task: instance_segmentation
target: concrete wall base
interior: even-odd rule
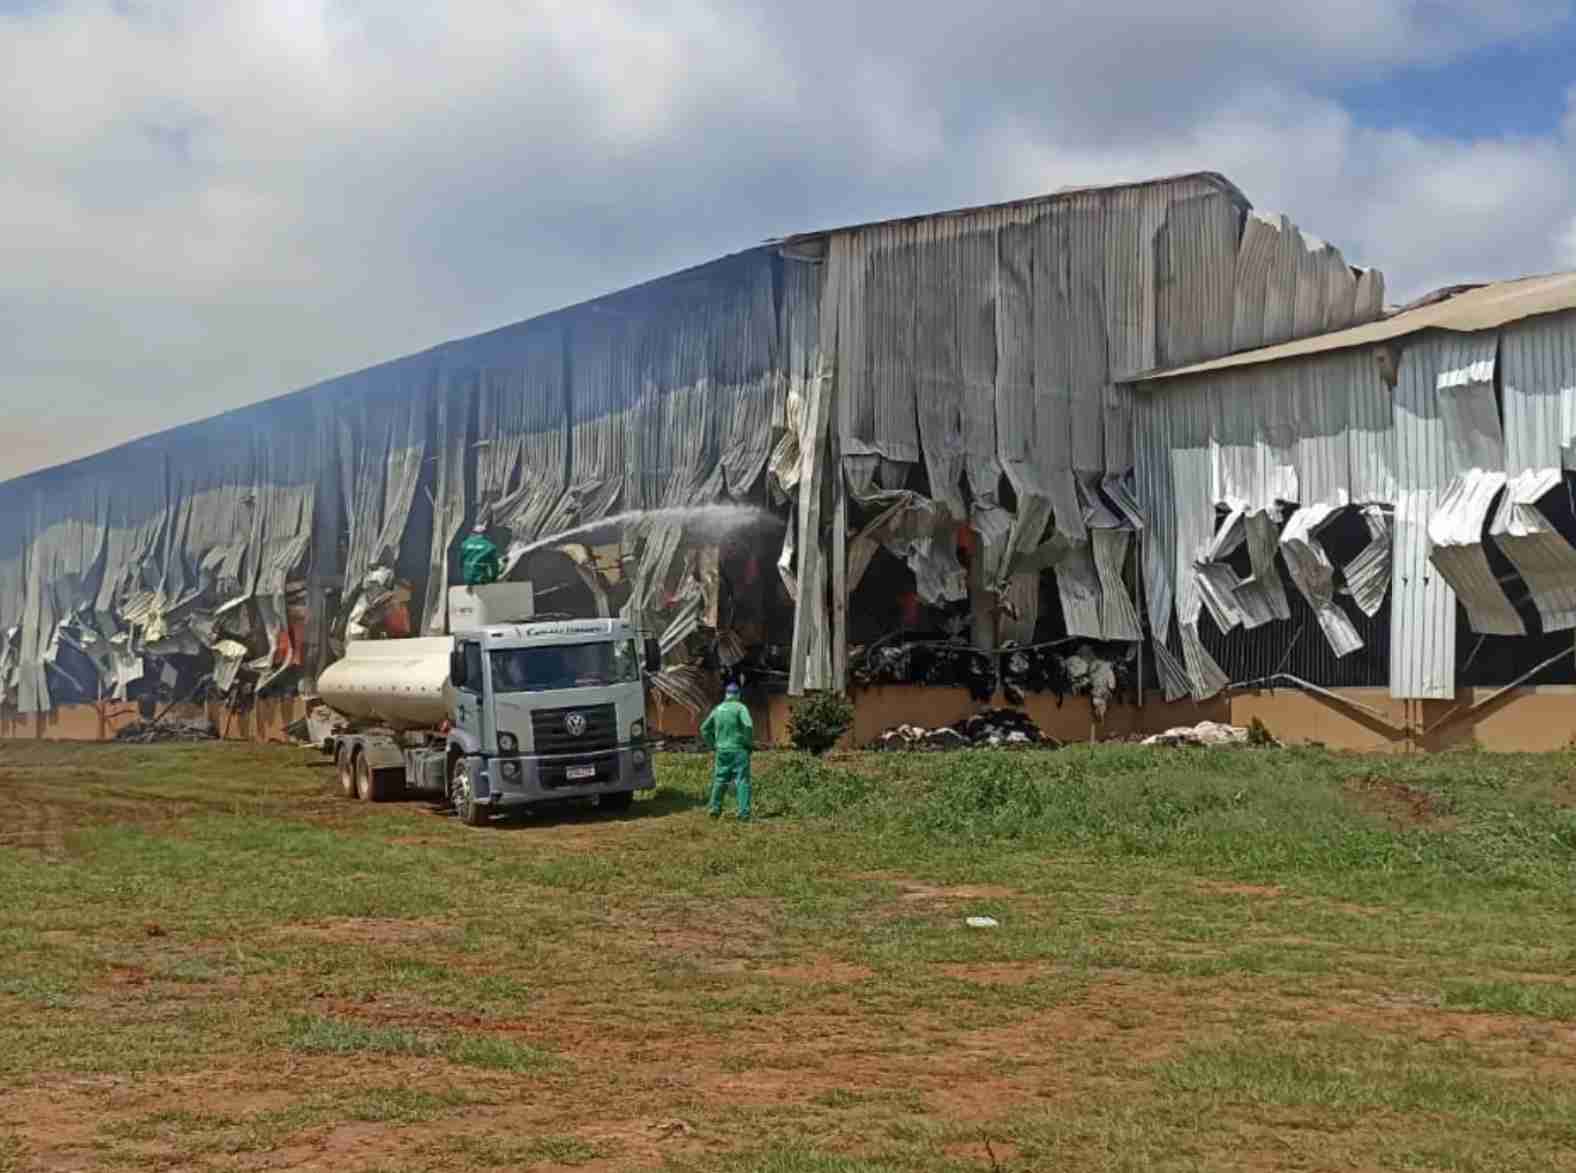
[[[1385,689],[1342,689],[1329,698],[1291,689],[1240,692],[1201,703],[1150,700],[1143,707],[1112,703],[1103,722],[1096,722],[1087,697],[1030,696],[1023,708],[1047,734],[1068,743],[1142,736],[1206,720],[1245,726],[1256,718],[1284,744],[1322,744],[1333,749],[1385,752],[1433,751],[1470,746],[1496,751],[1550,751],[1576,746],[1576,685],[1519,688],[1496,696],[1494,689],[1463,689],[1453,701],[1394,701]],[[954,722],[982,708],[965,690],[922,686],[881,686],[854,692],[855,724],[846,744],[867,745],[895,724],[910,723],[933,727]],[[0,739],[103,741],[139,718],[135,705],[108,702],[60,707],[49,714],[20,716],[0,710]],[[221,705],[177,706],[170,715],[183,718],[207,716],[228,740],[285,742],[285,728],[305,714],[305,704],[297,698],[262,700],[246,713],[227,713]],[[776,696],[752,707],[760,744],[787,745],[791,698]],[[695,715],[657,699],[648,708],[648,728],[669,737],[694,737],[699,729]]]

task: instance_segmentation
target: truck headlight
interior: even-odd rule
[[[645,724],[643,719],[638,719],[631,724],[630,731],[630,741],[638,741],[644,738],[645,732]]]
[[[518,753],[518,740],[516,736],[510,733],[500,733],[498,736],[498,744],[501,753],[512,755]]]

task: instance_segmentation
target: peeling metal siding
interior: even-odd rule
[[[1325,253],[1327,247],[1324,241],[1299,230],[1300,248],[1297,259],[1297,279],[1292,336],[1299,338],[1322,332],[1324,328],[1327,291]]]
[[[1326,283],[1326,312],[1324,330],[1329,331],[1343,330],[1350,327],[1354,322],[1356,311],[1357,279],[1338,249],[1331,246],[1326,255],[1327,272]]]
[[[1034,439],[1035,353],[1034,348],[1033,229],[1025,225],[1006,225],[998,233],[998,267],[999,283],[996,318],[996,351],[995,404],[997,451],[1003,466],[1010,470],[1030,464]]]
[[[1335,656],[1344,657],[1362,648],[1365,643],[1345,614],[1335,603],[1334,568],[1316,533],[1334,517],[1337,507],[1329,505],[1311,505],[1298,510],[1289,520],[1280,537],[1280,547],[1293,581],[1311,608]]]
[[[1362,511],[1370,536],[1370,543],[1343,569],[1349,591],[1360,611],[1369,618],[1376,616],[1381,608],[1391,582],[1393,554],[1392,547],[1393,529],[1389,516],[1378,505],[1365,505]]]
[[[1272,346],[1297,338],[1296,315],[1299,270],[1303,253],[1301,233],[1287,217],[1280,216],[1279,229],[1264,290],[1263,346]]]
[[[1407,348],[1402,358],[1393,402],[1398,490],[1395,513],[1393,594],[1390,659],[1390,694],[1397,699],[1450,699],[1455,693],[1456,636],[1455,593],[1429,560],[1428,521],[1449,478],[1442,423],[1437,410],[1436,380],[1444,355],[1437,339],[1422,339]]]
[[[1395,503],[1398,486],[1396,471],[1396,435],[1394,426],[1392,393],[1381,377],[1377,363],[1372,355],[1363,351],[1350,351],[1322,359],[1347,388],[1348,427],[1347,432],[1351,499],[1358,503]]]
[[[1148,526],[1141,551],[1141,558],[1149,625],[1156,642],[1164,641],[1172,620],[1175,594],[1175,502],[1170,473],[1169,456],[1172,432],[1169,396],[1141,396],[1135,401],[1137,450],[1135,454],[1135,494]]]
[[[1105,311],[1109,369],[1117,379],[1156,367],[1155,291],[1156,287],[1156,239],[1164,223],[1170,200],[1163,189],[1126,189],[1106,197]]]
[[[1193,695],[1200,700],[1216,694],[1230,682],[1198,639],[1198,624],[1203,598],[1196,567],[1214,536],[1213,464],[1210,443],[1211,402],[1206,389],[1166,397],[1167,407],[1181,426],[1172,430],[1169,457],[1176,526],[1175,551],[1176,615]]]
[[[1281,216],[1256,210],[1248,214],[1237,255],[1234,288],[1233,326],[1230,350],[1237,351],[1254,349],[1265,345],[1270,273],[1281,241]]]
[[[1491,503],[1504,484],[1504,447],[1494,388],[1497,333],[1471,335],[1444,335],[1431,343],[1439,366],[1435,381],[1438,415],[1442,426],[1445,467],[1452,477],[1435,501],[1428,528],[1431,559],[1465,608],[1472,629],[1479,633],[1523,636],[1526,628],[1495,577],[1482,543]]]
[[[855,429],[854,439],[865,443],[859,451],[874,453],[893,463],[913,464],[920,458],[915,391],[915,315],[920,299],[915,296],[917,276],[911,226],[879,228],[866,233],[867,243],[863,305],[866,330],[865,350],[868,363],[868,428]],[[861,307],[855,304],[852,312],[858,317]]]
[[[997,449],[997,417],[995,402],[997,372],[998,224],[967,231],[959,240],[959,275],[956,293],[959,355],[962,379],[961,411],[966,478],[973,498],[995,503],[1002,471]]]
[[[1573,437],[1569,407],[1576,394],[1576,313],[1531,320],[1505,328],[1501,336],[1501,368],[1504,398],[1505,468],[1510,482],[1504,504],[1491,529],[1493,540],[1525,580],[1546,632],[1576,628],[1576,550],[1552,525],[1536,503],[1563,483],[1562,469],[1569,463],[1569,448]]]
[[[1221,355],[1232,350],[1238,246],[1246,209],[1225,194],[1178,192],[1170,204],[1161,237],[1166,268],[1159,281],[1159,317],[1156,330],[1156,361],[1164,367],[1197,360],[1187,356]]]
[[[964,471],[963,415],[965,407],[957,309],[957,298],[962,274],[957,222],[924,222],[916,228],[912,249],[914,256],[914,285],[904,293],[912,300],[914,318],[912,385],[917,412],[919,438],[932,498],[944,507],[950,516],[961,521],[969,515],[962,494]]]
[[[1353,325],[1360,325],[1378,321],[1384,314],[1385,282],[1383,273],[1376,269],[1362,268],[1359,272],[1354,297]]]
[[[1101,592],[1101,638],[1113,641],[1139,641],[1142,637],[1138,615],[1126,587],[1124,570],[1132,536],[1130,531],[1119,529],[1092,530],[1091,539],[1094,561]]]

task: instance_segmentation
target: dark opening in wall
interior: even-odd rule
[[[1316,614],[1295,586],[1282,558],[1277,554],[1276,565],[1285,588],[1290,620],[1274,621],[1248,632],[1240,628],[1222,635],[1205,607],[1199,623],[1201,642],[1234,683],[1260,679],[1283,672],[1323,687],[1387,687],[1389,682],[1390,596],[1372,619],[1363,614],[1338,587],[1336,601],[1363,640],[1364,647],[1343,657],[1337,657],[1320,627]],[[1342,557],[1330,556],[1338,565],[1367,544],[1367,531],[1356,511],[1347,510],[1321,534],[1321,538],[1339,526],[1344,530],[1350,514],[1361,531],[1362,539],[1348,554],[1345,532],[1333,535]]]
[[[1522,636],[1481,635],[1470,630],[1464,609],[1457,607],[1456,683],[1458,687],[1491,687],[1507,685],[1562,651],[1565,655],[1526,681],[1527,685],[1576,683],[1576,636],[1570,631]]]

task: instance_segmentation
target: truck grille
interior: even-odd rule
[[[535,753],[542,755],[593,753],[614,749],[618,743],[616,709],[613,703],[540,710],[531,714]],[[571,727],[580,729],[579,733],[571,732]]]
[[[539,768],[539,782],[544,789],[555,789],[594,786],[618,781],[620,777],[619,756],[615,751],[577,760],[574,765],[595,767],[594,776],[571,780],[566,776],[570,763],[544,763]]]

